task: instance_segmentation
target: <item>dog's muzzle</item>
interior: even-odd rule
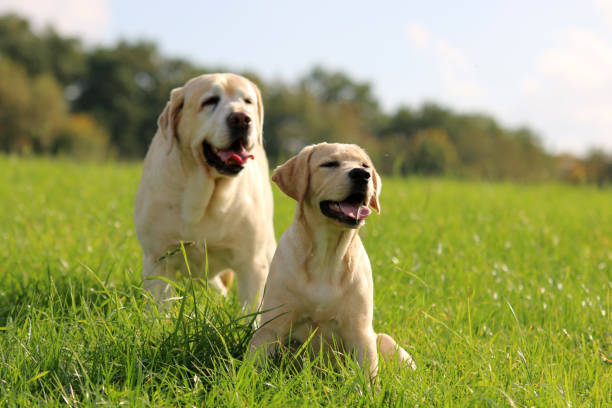
[[[217,149],[207,142],[203,142],[203,153],[207,163],[216,169],[222,174],[229,175],[236,175],[243,169],[248,159],[254,159],[254,157],[246,148],[246,139],[241,137],[234,140],[234,142],[226,149]]]
[[[366,190],[360,188],[349,195],[344,200],[340,201],[325,200],[319,203],[321,212],[326,216],[335,220],[352,228],[358,228],[371,213],[371,211],[366,203],[367,197],[365,191],[367,191],[367,184],[366,186]]]
[[[226,119],[226,124],[228,128],[231,143],[228,148],[221,149],[213,146],[207,142],[203,142],[203,153],[207,163],[216,169],[222,174],[229,175],[236,175],[243,169],[248,159],[254,159],[254,157],[247,149],[247,139],[252,123],[250,116],[243,112],[231,112]]]

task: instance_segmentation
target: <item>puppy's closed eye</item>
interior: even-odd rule
[[[329,161],[320,165],[320,167],[329,167],[327,168],[339,167],[339,165],[340,165],[338,161]]]

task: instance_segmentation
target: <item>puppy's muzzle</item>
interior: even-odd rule
[[[368,183],[371,177],[371,173],[363,168],[353,168],[348,172],[348,176],[352,184],[349,195],[341,201],[325,200],[319,203],[320,210],[324,215],[352,228],[357,228],[363,224],[363,220],[368,217],[371,212],[367,204],[367,199]]]
[[[351,180],[353,185],[353,189],[360,192],[366,190],[367,190],[367,186],[368,182],[372,175],[366,170],[362,168],[354,168],[348,172],[348,176]]]

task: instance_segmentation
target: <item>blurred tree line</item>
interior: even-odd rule
[[[271,164],[282,162],[306,144],[323,141],[356,143],[366,148],[381,172],[394,175],[421,174],[428,175],[445,174],[463,177],[491,179],[536,180],[559,178],[577,183],[596,182],[601,185],[612,182],[612,158],[600,151],[594,151],[585,159],[566,155],[555,157],[544,150],[536,134],[527,128],[507,129],[487,115],[458,113],[430,102],[417,108],[403,106],[390,113],[383,112],[369,84],[356,81],[344,74],[316,67],[294,83],[264,81],[254,73],[241,72],[261,87],[265,105],[264,137]],[[123,159],[142,158],[156,130],[156,119],[167,101],[170,90],[196,75],[224,70],[199,67],[186,60],[160,56],[155,44],[147,42],[120,42],[114,46],[86,49],[78,39],[61,36],[51,28],[36,33],[26,20],[14,14],[0,16],[0,151],[22,154],[41,154],[64,155],[87,159],[102,159],[112,157]]]

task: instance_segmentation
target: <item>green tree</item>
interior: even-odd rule
[[[109,147],[109,136],[106,130],[92,117],[86,114],[71,114],[64,127],[59,133],[55,141],[53,148],[52,153],[60,155],[64,155],[87,160],[101,160],[106,158],[112,153]]]
[[[164,58],[150,42],[121,42],[112,46],[84,49],[78,39],[61,36],[51,28],[34,32],[27,20],[15,15],[0,16],[0,144],[1,150],[23,152],[51,152],[84,156],[90,147],[105,153],[111,151],[124,158],[142,158],[156,129],[156,119],[166,103],[170,90],[192,77],[214,70],[200,68],[186,60]],[[264,81],[252,72],[243,73],[258,84],[263,94],[265,107],[264,140],[271,164],[283,161],[306,144],[324,141],[357,143],[365,147],[381,171],[404,175],[416,171],[428,174],[452,173],[461,176],[475,178],[537,180],[563,173],[555,170],[562,161],[556,160],[542,148],[537,135],[527,127],[512,129],[503,126],[490,116],[478,113],[457,113],[446,107],[430,102],[418,107],[403,106],[390,114],[382,112],[368,82],[356,80],[345,73],[316,67],[295,82]],[[602,184],[610,166],[593,156],[587,166],[581,161],[574,174]]]
[[[74,38],[61,37],[53,28],[48,28],[40,34],[34,33],[28,21],[14,14],[0,16],[0,56],[8,58],[22,65],[26,70],[29,76],[35,76],[46,73],[52,75],[63,87],[76,82],[85,72],[85,58],[80,41]]]
[[[300,87],[314,96],[319,103],[329,106],[336,106],[341,105],[352,110],[358,115],[364,119],[365,124],[369,127],[368,131],[376,131],[382,119],[377,100],[372,93],[371,84],[364,82],[358,82],[341,72],[334,72],[328,71],[320,67],[315,67],[312,71],[299,81]]]
[[[49,152],[51,149],[59,132],[63,129],[66,123],[68,110],[60,84],[50,74],[42,74],[33,79],[30,92],[32,96],[29,109],[30,113],[29,118],[32,126],[30,132],[34,145],[35,152]]]
[[[47,74],[42,74],[32,78],[27,77],[25,68],[3,57],[0,61],[0,114],[2,119],[0,123],[0,142],[3,150],[20,153],[45,153],[50,151],[55,139],[65,124],[67,116],[67,108],[61,87],[53,77]]]
[[[586,178],[588,181],[596,183],[601,189],[606,184],[612,182],[612,156],[608,156],[602,149],[592,149],[587,155],[584,161],[585,166]]]
[[[411,142],[410,152],[409,156],[410,160],[410,166],[413,172],[420,174],[431,175],[435,175],[447,173],[454,169],[457,163],[457,155],[454,147],[444,129],[434,128],[428,128],[417,133]]]
[[[32,147],[29,138],[29,134],[30,124],[27,118],[31,97],[29,80],[26,71],[24,67],[11,61],[3,57],[0,61],[0,146],[1,150],[10,152],[31,151]]]

